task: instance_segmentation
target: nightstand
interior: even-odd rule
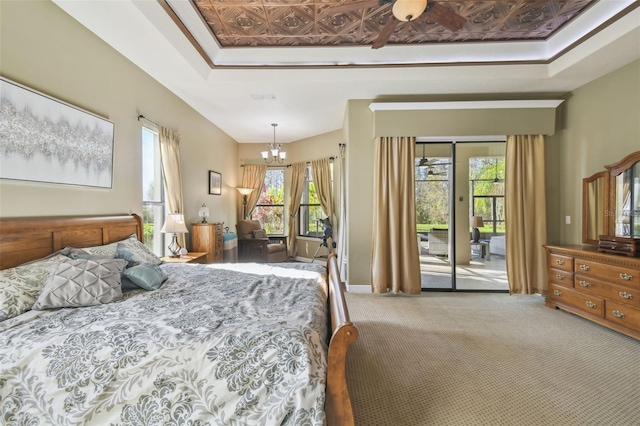
[[[202,264],[206,263],[206,259],[208,254],[207,252],[190,252],[185,255],[181,255],[180,257],[162,257],[161,260],[168,263],[200,263]]]

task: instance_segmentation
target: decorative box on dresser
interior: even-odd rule
[[[545,246],[547,251],[549,291],[545,303],[551,307],[563,309],[634,338],[640,339],[640,258],[600,253],[594,248],[575,246]]]
[[[195,252],[207,252],[206,263],[223,263],[223,222],[219,223],[192,223],[192,233],[191,237],[192,241],[192,250]]]

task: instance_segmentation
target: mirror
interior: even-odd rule
[[[615,236],[630,238],[640,238],[640,151],[628,155],[618,163],[605,167],[609,170],[610,190],[610,204],[611,208],[609,222],[609,227]]]
[[[608,197],[607,193],[609,189],[609,172],[603,171],[583,179],[582,236],[584,243],[598,245],[599,235],[608,235],[608,218],[606,217]]]

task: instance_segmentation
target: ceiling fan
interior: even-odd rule
[[[343,5],[329,9],[329,13],[336,15],[364,8],[378,7],[391,5],[391,12],[379,35],[372,45],[372,49],[379,49],[385,45],[391,36],[396,27],[401,21],[406,22],[415,20],[424,14],[429,14],[429,17],[450,31],[459,31],[466,24],[466,19],[440,3],[436,1],[418,0],[367,0]]]
[[[425,153],[425,148],[426,144],[422,144],[423,152],[422,157],[418,164],[419,169],[424,167],[429,168],[428,175],[440,174],[444,174],[447,172],[433,172],[434,166],[446,166],[452,164],[449,162],[441,162],[442,160],[437,158],[427,159]]]

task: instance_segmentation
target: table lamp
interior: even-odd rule
[[[203,220],[199,223],[203,223],[203,224],[207,223],[207,219],[209,216],[209,210],[205,203],[203,203],[201,208],[199,210],[199,217],[203,218],[201,219]]]
[[[473,228],[472,233],[472,242],[477,243],[479,242],[480,234],[479,227],[483,227],[484,225],[483,220],[481,216],[471,216],[470,221],[470,226]]]
[[[182,248],[179,244],[177,240],[177,234],[189,233],[187,228],[185,224],[184,215],[177,213],[171,213],[167,215],[165,223],[160,232],[163,233],[172,233],[173,235],[172,241],[168,247],[170,253],[171,253],[170,257],[180,257],[181,249]]]

